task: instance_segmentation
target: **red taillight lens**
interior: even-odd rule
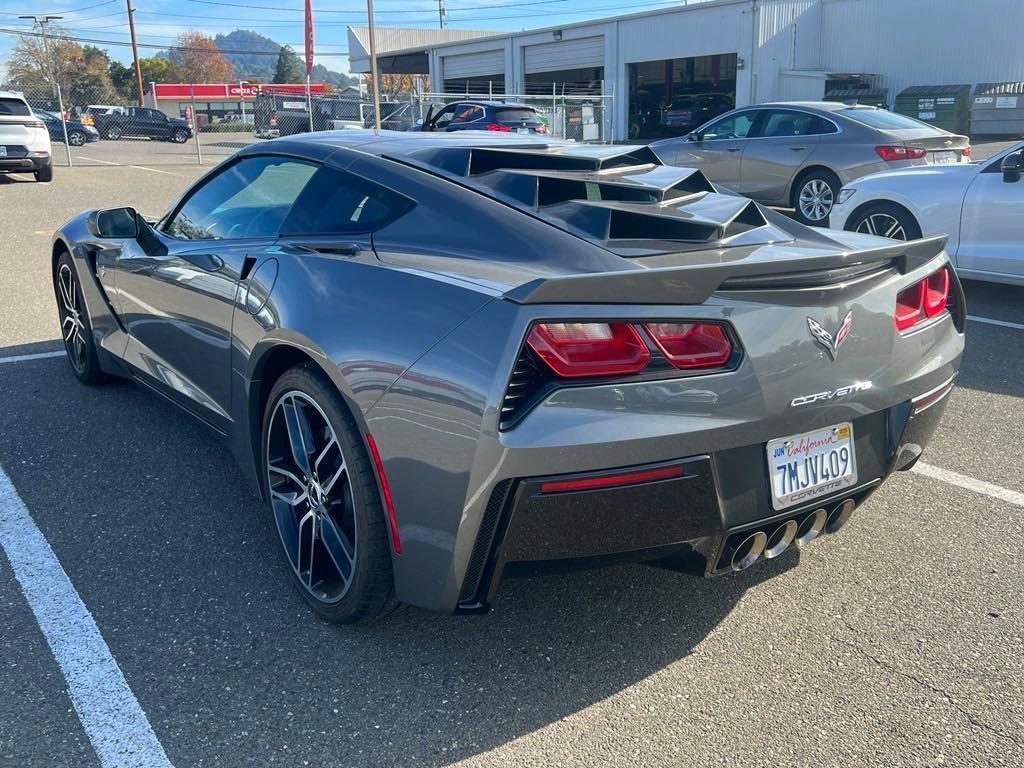
[[[894,318],[897,330],[904,330],[912,326],[922,317],[925,281],[920,281],[897,294]]]
[[[969,145],[963,149],[962,152],[962,156],[965,158],[970,158],[972,149],[973,148]]]
[[[547,131],[547,126],[543,124],[541,124],[537,126],[536,125],[535,129],[537,133],[545,134],[549,131]]]
[[[722,327],[716,324],[700,323],[647,323],[644,327],[651,336],[660,350],[675,367],[683,369],[696,369],[717,367],[726,364],[732,352],[731,344]]]
[[[926,278],[923,309],[927,317],[932,317],[938,314],[946,308],[949,293],[950,281],[948,270],[944,268]]]
[[[639,372],[646,366],[650,356],[649,350],[635,329],[629,323],[542,323],[533,326],[527,340],[529,347],[559,376],[569,378],[589,376],[621,375]]]
[[[486,130],[490,131],[505,132],[510,132],[513,130],[509,127],[498,123],[491,123],[486,126]]]
[[[542,482],[540,489],[542,493],[576,492],[589,490],[609,488],[681,477],[686,469],[681,465],[650,469],[620,472],[613,474]]]
[[[884,161],[890,161],[916,159],[921,159],[925,158],[928,151],[922,148],[899,145],[882,145],[874,147],[876,152]]]

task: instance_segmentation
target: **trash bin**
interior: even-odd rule
[[[971,101],[971,86],[966,83],[956,85],[921,85],[908,87],[898,94],[895,101],[895,112],[914,118],[950,132],[967,135],[969,128]]]
[[[826,92],[824,100],[831,102],[855,102],[861,105],[873,106],[888,109],[888,88],[869,88],[867,89],[833,89]]]
[[[971,110],[971,132],[975,135],[1008,135],[1019,136],[1024,134],[1024,82],[1006,82],[978,84],[975,90]]]

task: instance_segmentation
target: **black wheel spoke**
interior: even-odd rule
[[[297,467],[307,476],[311,474],[308,446],[312,443],[312,437],[305,414],[301,410],[302,406],[296,403],[294,396],[288,403],[283,404],[286,426],[292,457]]]
[[[326,551],[342,579],[346,582],[351,581],[355,564],[355,552],[354,548],[347,538],[337,527],[329,514],[324,514],[320,516],[321,532],[321,539]]]

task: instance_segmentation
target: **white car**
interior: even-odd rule
[[[982,162],[944,166],[930,166],[879,173],[863,177],[842,189],[830,217],[831,227],[905,240],[941,234],[949,235],[948,251],[960,276],[965,278],[1024,285],[1024,143],[1020,143]]]
[[[50,182],[53,177],[51,146],[49,131],[43,121],[34,114],[21,93],[0,90],[0,173],[33,173],[37,181]]]

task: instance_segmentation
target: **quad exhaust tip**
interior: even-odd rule
[[[776,527],[767,537],[764,553],[765,559],[772,559],[782,554],[788,548],[795,538],[798,528],[798,524],[796,520],[789,520]]]
[[[766,534],[760,530],[749,535],[741,541],[734,551],[731,562],[731,566],[734,571],[742,571],[755,564],[764,552],[767,539]]]
[[[818,509],[806,516],[800,523],[796,534],[795,541],[798,547],[803,547],[809,544],[820,535],[824,530],[827,522],[828,512],[824,509]]]
[[[826,524],[826,531],[831,534],[837,532],[845,525],[855,508],[855,503],[853,499],[846,499],[829,514]]]

